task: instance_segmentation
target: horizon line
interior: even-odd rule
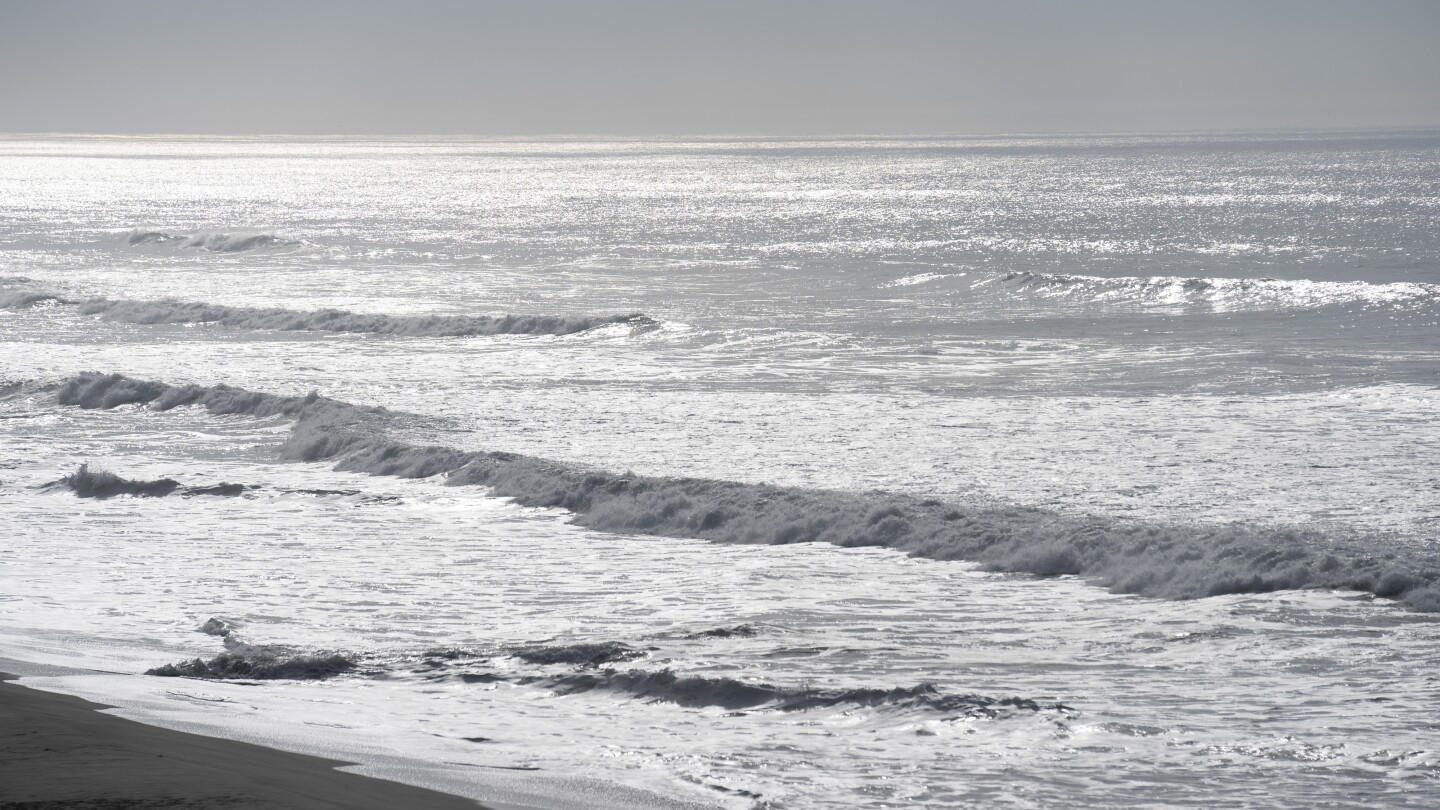
[[[1066,137],[1174,136],[1228,134],[1349,133],[1440,130],[1438,122],[1426,124],[1384,124],[1341,126],[1272,126],[1205,128],[1088,130],[947,131],[869,132],[828,132],[766,133],[762,132],[666,133],[545,132],[529,133],[435,132],[358,133],[336,132],[317,133],[295,132],[212,132],[22,130],[0,131],[0,138],[36,137],[168,139],[179,138],[234,139],[290,138],[299,139],[411,139],[534,140],[792,140],[877,140],[980,139]]]

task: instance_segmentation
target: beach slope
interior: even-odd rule
[[[461,797],[335,770],[345,763],[153,727],[96,711],[107,707],[78,698],[31,689],[9,682],[14,677],[0,672],[0,810],[52,810],[65,807],[92,810],[148,810],[166,808],[224,808],[228,810],[394,810],[478,810],[481,805]]]

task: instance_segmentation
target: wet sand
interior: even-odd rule
[[[107,707],[78,698],[26,688],[12,682],[14,676],[0,672],[0,810],[156,810],[172,808],[243,810],[481,810],[480,804],[461,797],[335,770],[346,763],[149,726],[97,711]]]

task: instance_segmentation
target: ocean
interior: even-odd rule
[[[1138,807],[1433,807],[1440,803],[1440,619],[1440,130],[851,139],[558,139],[2,136],[0,157],[0,653],[35,686],[100,700],[146,722],[358,762],[363,771],[503,804],[552,808]]]

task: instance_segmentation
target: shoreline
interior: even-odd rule
[[[101,712],[111,707],[79,698],[22,686],[9,672],[0,672],[0,809],[81,806],[91,810],[186,808],[209,809],[284,810],[488,810],[484,805],[464,797],[336,769],[350,763],[152,726]]]

